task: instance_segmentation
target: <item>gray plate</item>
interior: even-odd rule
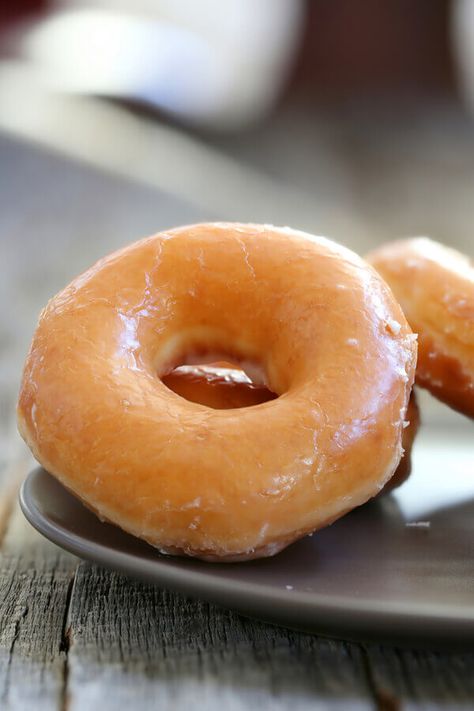
[[[322,634],[355,639],[381,639],[416,646],[472,646],[474,639],[474,477],[472,437],[469,429],[464,433],[424,432],[417,444],[414,475],[396,494],[358,509],[328,528],[295,544],[274,558],[239,564],[210,564],[190,559],[162,556],[155,549],[110,525],[101,523],[42,468],[35,469],[24,483],[20,497],[21,507],[29,522],[49,539],[75,554],[128,574],[186,594],[198,596],[267,621]]]

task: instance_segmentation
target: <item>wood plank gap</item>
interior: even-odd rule
[[[60,646],[59,652],[64,654],[62,685],[60,703],[60,711],[67,711],[69,704],[69,691],[68,687],[69,677],[69,652],[72,642],[71,638],[72,630],[70,619],[71,600],[74,592],[76,577],[76,571],[74,571],[68,586],[63,621]]]
[[[16,505],[0,559],[0,691],[2,711],[22,711],[30,707],[42,711],[60,711],[64,707],[63,698],[67,698],[64,676],[66,634],[68,627],[65,611],[69,592],[77,565],[77,559],[62,552],[50,543],[42,540],[36,532],[31,540],[22,536],[20,524],[29,528]]]
[[[368,687],[373,697],[377,711],[400,711],[402,707],[401,700],[392,693],[386,689],[380,688],[376,681],[372,668],[370,656],[365,645],[361,643],[361,659]]]

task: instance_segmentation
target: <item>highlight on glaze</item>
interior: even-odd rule
[[[18,406],[19,429],[38,460],[94,512],[167,553],[187,554],[210,560],[240,560],[275,554],[294,540],[327,524],[379,493],[399,465],[406,410],[415,370],[417,342],[402,311],[383,280],[360,257],[328,240],[286,228],[228,223],[189,225],[149,237],[101,260],[52,299],[42,313],[26,360]],[[221,410],[180,396],[165,384],[178,366],[217,356],[260,376],[253,392],[264,386],[276,397]]]

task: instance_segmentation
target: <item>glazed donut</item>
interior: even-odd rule
[[[474,417],[474,268],[470,258],[427,238],[421,237],[396,242],[383,246],[366,257],[388,283],[402,307],[413,330],[419,334],[419,354],[416,376],[417,383],[428,390],[439,399],[465,415]]]
[[[103,259],[54,297],[42,312],[25,365],[18,406],[19,429],[39,462],[100,517],[143,539],[167,554],[187,554],[210,560],[242,560],[275,554],[294,540],[325,525],[377,494],[391,477],[400,460],[403,424],[416,364],[416,339],[386,284],[366,262],[332,241],[286,228],[220,223],[183,227],[149,237]],[[263,371],[268,389],[279,397],[251,407],[218,410],[183,399],[160,380],[182,363],[216,352],[235,363],[255,364]]]

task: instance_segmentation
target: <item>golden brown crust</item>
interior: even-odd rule
[[[463,255],[426,238],[415,238],[396,242],[384,246],[368,255],[367,259],[385,279],[399,301],[412,328],[419,336],[419,351],[416,378],[418,384],[427,389],[439,399],[465,415],[474,417],[474,269],[470,260]]]
[[[322,526],[378,493],[395,470],[400,458],[403,423],[415,370],[416,342],[400,308],[377,273],[353,253],[325,239],[284,228],[235,224],[192,225],[156,235],[103,259],[50,301],[41,316],[25,366],[18,407],[19,429],[39,461],[99,515],[164,550],[228,560],[269,555],[299,537]],[[159,380],[195,352],[224,353],[234,362],[256,364],[265,372],[269,389],[281,397],[243,409],[217,410],[184,400]]]

